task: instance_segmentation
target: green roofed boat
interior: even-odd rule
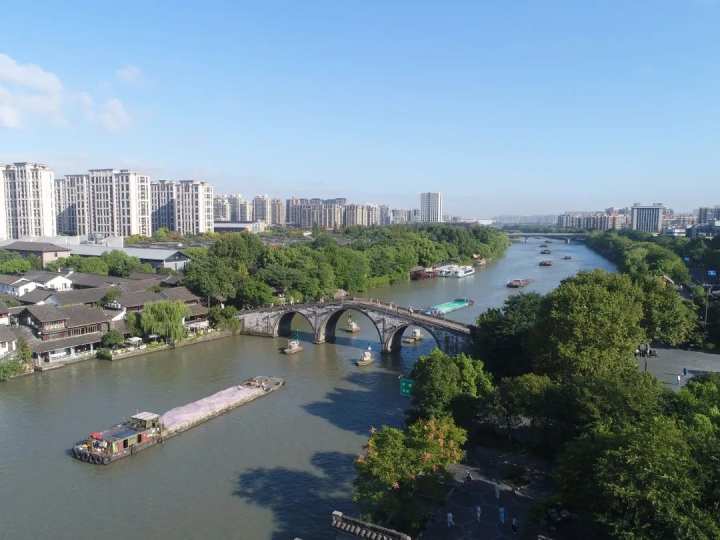
[[[442,316],[448,313],[473,305],[474,301],[468,298],[456,298],[456,299],[430,307],[423,311],[424,314],[432,316]]]

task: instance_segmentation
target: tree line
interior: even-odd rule
[[[441,501],[448,488],[446,466],[462,458],[463,445],[470,436],[487,440],[490,433],[507,439],[512,445],[547,457],[553,463],[557,495],[543,504],[560,504],[575,514],[586,538],[656,539],[661,538],[707,539],[720,537],[720,375],[692,378],[679,393],[666,389],[655,377],[639,368],[635,353],[640,344],[655,340],[673,344],[685,340],[693,328],[692,310],[662,278],[637,280],[628,275],[597,270],[566,279],[557,289],[545,296],[532,293],[511,296],[501,308],[489,310],[478,318],[472,354],[451,357],[437,350],[420,359],[409,376],[415,381],[405,429],[384,428],[374,434],[357,464],[356,499],[366,517],[411,533],[421,529],[437,501]],[[418,431],[433,434],[429,442],[415,440]]]

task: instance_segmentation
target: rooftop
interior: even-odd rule
[[[112,287],[108,286],[103,287],[89,288],[58,292],[54,293],[49,300],[50,303],[59,306],[64,306],[86,304],[93,304],[99,302]]]
[[[40,302],[43,302],[53,295],[55,291],[48,290],[37,288],[17,298],[19,301],[25,304],[36,304]]]
[[[81,305],[58,307],[51,305],[32,305],[25,309],[37,320],[42,323],[66,320],[67,327],[83,326],[95,323],[107,322],[112,318],[100,309]]]
[[[131,256],[144,260],[165,261],[179,254],[184,259],[190,259],[186,255],[182,254],[179,250],[175,249],[136,248],[129,247],[118,249]],[[112,251],[118,248],[89,244],[80,244],[76,245],[72,245],[70,249],[73,254],[88,256],[100,256],[106,252]]]
[[[40,283],[45,283],[55,278],[60,277],[66,277],[64,274],[53,272],[38,270],[32,270],[27,272],[23,275],[26,279]]]
[[[14,251],[39,252],[66,252],[70,251],[68,248],[45,242],[17,241],[1,247],[0,249],[4,249]]]
[[[21,281],[28,282],[28,280],[19,275],[10,275],[0,274],[0,284],[13,285]]]

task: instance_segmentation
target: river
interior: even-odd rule
[[[0,539],[48,538],[80,540],[102,538],[207,539],[330,539],[330,512],[336,509],[352,513],[351,491],[353,460],[368,437],[371,426],[400,425],[407,400],[399,395],[398,375],[409,370],[417,357],[433,348],[429,338],[360,371],[353,362],[368,345],[378,350],[377,335],[369,321],[359,314],[354,317],[363,329],[357,337],[342,336],[333,344],[304,343],[305,351],[290,357],[276,353],[283,340],[240,336],[116,362],[93,361],[0,384]],[[260,373],[284,377],[288,385],[279,392],[213,420],[159,446],[106,467],[88,465],[69,458],[66,449],[89,432],[105,428],[139,410],[160,412],[202,397]],[[476,305],[450,316],[468,323],[486,308],[498,306],[513,292],[503,285],[511,278],[532,278],[529,289],[545,293],[576,271],[598,268],[613,269],[613,265],[581,245],[552,243],[554,267],[539,268],[538,241],[513,245],[504,256],[466,279],[449,278],[399,284],[370,291],[368,296],[420,307],[459,297],[471,297]],[[302,320],[296,317],[298,331],[303,332]]]

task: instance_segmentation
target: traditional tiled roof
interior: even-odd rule
[[[55,278],[60,277],[66,277],[64,274],[53,272],[37,270],[25,272],[23,277],[31,281],[39,283],[46,283]]]
[[[10,244],[0,247],[2,249],[13,251],[36,252],[66,252],[70,251],[69,249],[55,244],[43,242],[16,241]]]
[[[164,288],[159,294],[165,298],[169,300],[178,300],[187,303],[195,302],[199,302],[200,299],[185,287],[183,286],[178,287]]]
[[[51,291],[43,289],[37,288],[17,298],[19,301],[25,304],[36,304],[40,302],[43,302],[53,295],[55,291]]]
[[[80,289],[57,292],[48,299],[48,302],[60,306],[87,304],[94,304],[99,302],[112,287],[107,286],[103,287]]]
[[[29,344],[32,351],[39,354],[65,348],[98,343],[102,340],[103,332],[94,332],[90,333],[66,338],[42,341],[38,340]]]
[[[50,305],[33,305],[25,309],[37,320],[42,323],[65,320],[67,327],[74,327],[110,321],[110,317],[99,308],[88,307],[83,305],[67,306],[61,308]]]
[[[0,342],[11,342],[16,340],[17,338],[15,334],[8,326],[4,325],[0,325]]]
[[[0,283],[7,285],[14,285],[22,281],[26,282],[30,281],[19,275],[12,275],[0,274]]]
[[[66,276],[72,283],[74,287],[102,287],[111,284],[120,284],[129,281],[123,278],[112,276],[108,276],[90,273],[74,272],[66,274]]]

